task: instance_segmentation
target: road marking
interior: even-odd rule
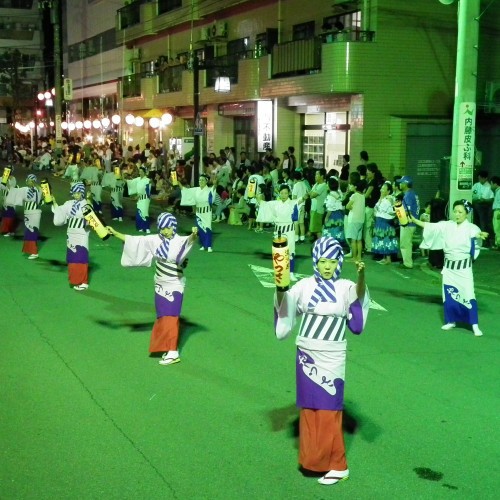
[[[268,288],[275,288],[274,278],[274,274],[273,270],[266,267],[253,265],[249,264],[249,266],[252,271],[263,287]],[[385,308],[372,299],[370,299],[370,303],[369,308],[371,309],[383,311],[388,312]],[[296,274],[295,275],[299,280],[306,277],[310,275]]]
[[[150,397],[152,398],[149,398],[150,402],[155,396],[156,398],[156,394],[154,394]]]

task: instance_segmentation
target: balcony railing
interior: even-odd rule
[[[138,24],[141,22],[141,5],[148,3],[151,3],[155,0],[136,0],[128,5],[119,9],[118,10],[119,25],[119,29],[125,29]]]
[[[180,65],[168,66],[158,69],[159,81],[159,93],[177,92],[182,90],[182,73],[186,68],[186,66],[179,64]]]
[[[375,31],[348,30],[344,30],[340,31],[337,30],[333,31],[323,32],[319,37],[323,43],[344,42],[369,42],[374,41],[375,35]]]
[[[238,83],[238,61],[244,59],[250,59],[254,57],[254,53],[253,50],[248,50],[237,53],[218,57],[201,62],[202,66],[206,71],[206,87],[213,87],[218,76],[228,76],[232,84]]]
[[[122,98],[138,97],[142,96],[141,95],[141,74],[134,74],[122,77]]]
[[[158,0],[158,14],[160,15],[174,10],[178,8],[182,7],[182,0]]]
[[[271,71],[272,77],[298,75],[306,74],[317,71],[321,69],[321,40],[315,38],[310,39],[294,41],[276,45],[272,49],[272,69]]]

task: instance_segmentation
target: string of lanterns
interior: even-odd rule
[[[89,130],[93,128],[97,130],[102,129],[107,129],[111,124],[118,125],[121,123],[121,116],[115,113],[111,118],[105,117],[98,119],[91,120],[87,119],[83,121],[79,120],[72,122],[65,121],[61,122],[61,129],[70,131],[86,129]],[[173,116],[169,113],[164,113],[161,118],[155,117],[150,118],[148,123],[151,128],[156,129],[170,125],[173,121]],[[139,127],[143,127],[145,122],[143,116],[134,116],[131,112],[125,116],[124,120],[127,125]],[[26,133],[35,127],[35,122],[31,121],[24,125],[18,122],[15,123],[14,127],[22,133]],[[41,121],[36,124],[40,128],[47,126]],[[38,98],[48,99],[41,92]],[[54,122],[50,121],[50,126],[54,127]]]

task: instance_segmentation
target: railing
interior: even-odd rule
[[[141,18],[140,14],[141,10],[141,5],[148,3],[150,3],[155,0],[136,0],[128,5],[119,9],[118,8],[119,25],[119,29],[124,29],[138,24],[141,22]]]
[[[159,93],[177,92],[182,90],[182,74],[186,67],[185,65],[178,64],[180,65],[167,66],[158,70],[159,80]]]
[[[218,57],[201,62],[203,68],[206,69],[206,87],[213,87],[218,76],[228,76],[232,84],[236,84],[238,81],[238,61],[244,59],[249,59],[254,58],[254,54],[253,50],[248,50],[237,53]]]
[[[182,0],[158,0],[158,15],[163,14],[174,10],[178,8],[182,7]]]
[[[275,45],[272,51],[272,69],[271,71],[272,77],[307,74],[317,71],[321,69],[321,40],[316,37],[311,39],[293,41],[281,44]]]
[[[333,31],[323,32],[319,37],[323,43],[344,42],[370,42],[374,41],[375,35],[375,31],[348,30],[344,30],[340,31],[337,30]]]
[[[122,77],[122,98],[138,97],[142,96],[141,95],[141,74],[133,74],[126,76]]]

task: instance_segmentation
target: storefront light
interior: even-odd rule
[[[135,121],[135,119],[134,115],[130,114],[127,114],[125,118],[125,122],[129,125],[133,125]]]
[[[220,76],[216,78],[214,91],[220,93],[229,93],[231,90],[231,85],[229,77],[225,76]]]
[[[68,123],[65,121],[64,120],[61,124],[61,128],[64,130],[66,130],[68,127]]]
[[[74,131],[76,127],[74,123],[70,122],[68,125],[68,130],[70,131]]]
[[[81,121],[77,121],[75,124],[77,130],[81,130],[83,127],[83,123]]]
[[[52,97],[52,96],[51,92],[47,91],[44,94],[44,98],[47,99],[51,99]]]
[[[116,114],[112,116],[111,120],[113,124],[118,125],[121,121],[121,116]]]
[[[139,117],[135,117],[135,121],[134,122],[137,127],[142,127],[144,124],[144,119],[142,117],[138,116]]]
[[[101,121],[103,127],[105,128],[109,127],[110,123],[110,119],[106,117],[104,117]]]
[[[149,119],[149,126],[154,129],[156,129],[160,127],[161,123],[160,119],[156,117],[153,117]]]
[[[38,100],[42,101],[46,98],[45,97],[44,93],[40,92],[37,96]]]
[[[167,126],[171,124],[173,120],[173,116],[169,113],[164,113],[161,118],[161,121],[162,125]]]
[[[92,123],[93,127],[96,129],[102,128],[101,127],[101,122],[99,120],[95,119]]]
[[[89,129],[92,127],[92,124],[90,120],[85,120],[83,123],[84,128]]]

